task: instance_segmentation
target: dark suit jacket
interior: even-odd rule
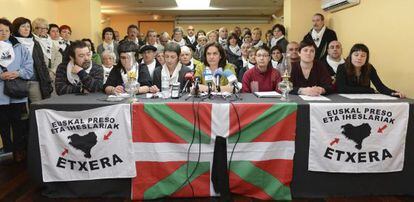
[[[185,84],[185,78],[184,78],[186,73],[191,71],[191,69],[185,66],[182,66],[181,70],[179,71],[178,82],[180,82],[180,93],[183,89]],[[156,70],[154,72],[153,84],[156,85],[161,91],[161,74],[162,68],[156,68]]]
[[[197,44],[197,39],[196,37],[193,43],[191,43],[189,38],[187,37],[189,36],[185,36],[184,39],[186,41],[186,45],[192,49],[194,53],[196,51],[196,47],[198,43]]]
[[[334,40],[337,40],[337,36],[335,32],[335,31],[332,30],[328,28],[327,27],[322,37],[320,45],[317,49],[316,51],[315,58],[317,60],[321,60],[326,57],[327,53],[327,49],[330,42]],[[312,30],[311,30],[304,36],[304,40],[314,41],[311,34]]]

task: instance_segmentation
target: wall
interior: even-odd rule
[[[59,11],[57,18],[57,22],[59,25],[66,24],[70,26],[72,30],[71,40],[79,40],[83,38],[89,38],[93,40],[96,46],[101,40],[101,25],[100,0],[57,0],[57,8]]]
[[[153,16],[151,15],[113,15],[109,16],[106,16],[103,18],[107,19],[108,23],[104,24],[110,26],[115,30],[119,31],[121,39],[122,38],[127,34],[127,27],[132,24],[134,24],[138,26],[138,21],[149,21],[153,20]],[[162,16],[160,20],[161,21],[165,20],[168,21],[174,21],[174,17],[170,16]]]
[[[57,2],[54,0],[35,0],[37,1],[31,0],[0,0],[0,17],[5,17],[11,21],[18,17],[25,17],[33,21],[36,18],[40,17],[45,19],[51,22],[56,22],[57,12]]]
[[[307,33],[312,27],[312,16],[316,13],[322,13],[323,15],[327,15],[321,8],[321,0],[284,0],[284,24],[286,28],[287,36],[288,41],[295,41],[300,42]],[[329,19],[328,15],[326,20],[328,23]]]
[[[370,61],[376,68],[382,81],[388,86],[393,89],[400,90],[406,93],[412,98],[414,97],[413,79],[414,77],[414,66],[412,60],[414,53],[414,42],[412,38],[414,35],[414,14],[411,9],[414,8],[414,1],[410,0],[388,1],[390,0],[361,0],[360,5],[330,14],[330,22],[331,26],[337,33],[338,37],[343,45],[343,49],[344,57],[348,55],[350,49],[354,43],[362,42],[368,46],[370,50]]]

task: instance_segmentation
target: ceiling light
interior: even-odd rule
[[[210,0],[175,0],[178,8],[181,9],[190,9],[194,10],[201,9],[206,9],[210,8]]]

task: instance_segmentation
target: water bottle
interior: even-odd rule
[[[169,98],[170,96],[170,92],[169,77],[166,75],[162,75],[161,82],[161,89],[163,96],[163,98]]]

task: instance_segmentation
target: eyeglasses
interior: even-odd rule
[[[35,27],[35,29],[42,30],[48,30],[48,28],[46,27]]]
[[[271,56],[267,54],[258,54],[255,56],[259,58],[260,57],[266,57],[264,58]]]

